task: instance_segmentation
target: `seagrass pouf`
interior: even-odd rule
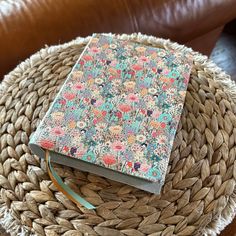
[[[94,210],[89,210],[76,206],[54,187],[47,174],[44,161],[32,154],[27,145],[30,137],[45,114],[59,89],[90,38],[79,38],[67,44],[44,48],[22,63],[6,76],[0,87],[0,187],[0,212],[2,225],[13,235],[20,233],[24,235],[34,234],[39,235],[61,235],[65,236],[96,235],[108,236],[123,235],[133,235],[137,236],[148,235],[156,236],[183,235],[215,235],[232,221],[235,212],[236,150],[236,87],[229,77],[204,56],[176,43],[139,34],[116,36],[123,38],[166,49],[171,48],[188,52],[193,55],[194,61],[185,104],[176,136],[167,173],[165,184],[160,195],[156,195],[107,179],[71,168],[55,165],[56,170],[70,186],[98,208]]]

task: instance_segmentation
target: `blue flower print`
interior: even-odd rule
[[[83,155],[82,160],[84,160],[90,162],[94,162],[96,159],[96,157],[93,151],[88,151],[87,153]]]
[[[157,155],[153,154],[150,158],[153,162],[157,162],[161,160],[161,158]]]
[[[167,122],[171,121],[172,117],[171,115],[166,113],[162,113],[158,118],[158,122],[163,122],[167,123]]]
[[[112,110],[112,109],[114,105],[113,104],[109,102],[106,102],[100,106],[101,110],[108,111]]]
[[[157,167],[152,166],[154,167],[150,168],[147,174],[151,179],[160,179],[161,178],[161,174],[159,168]]]

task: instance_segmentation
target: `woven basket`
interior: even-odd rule
[[[45,48],[40,51],[22,63],[6,76],[0,87],[0,147],[1,152],[0,163],[0,213],[2,218],[1,222],[6,229],[14,235],[21,232],[22,234],[77,236],[84,235],[100,235],[104,236],[127,235],[141,236],[146,235],[158,236],[183,235],[215,235],[229,223],[234,216],[235,200],[236,156],[236,87],[229,77],[205,57],[185,47],[169,41],[139,34],[116,36],[123,38],[162,48],[188,51],[194,56],[194,62],[184,108],[173,147],[165,183],[161,195],[156,195],[107,179],[66,167],[55,165],[56,170],[72,188],[97,207],[95,210],[87,210],[82,207],[78,208],[54,187],[47,174],[44,161],[33,155],[27,145],[30,137],[45,114],[63,82],[82,51],[89,38],[79,38],[67,44]]]

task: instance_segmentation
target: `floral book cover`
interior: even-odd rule
[[[101,35],[93,35],[56,97],[53,103],[30,140],[30,146],[34,153],[42,157],[45,155],[44,148],[55,154],[51,161],[74,167],[118,181],[123,182],[148,191],[158,193],[164,182],[169,159],[176,131],[181,115],[192,64],[192,59],[181,52],[148,46],[126,40],[122,40],[111,36]]]

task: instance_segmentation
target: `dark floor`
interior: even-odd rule
[[[217,42],[215,47],[211,55],[211,59],[220,67],[229,74],[234,81],[236,81],[236,19],[235,21],[225,27],[224,31]]]
[[[0,225],[0,236],[9,236],[9,234],[5,232],[5,231]]]

